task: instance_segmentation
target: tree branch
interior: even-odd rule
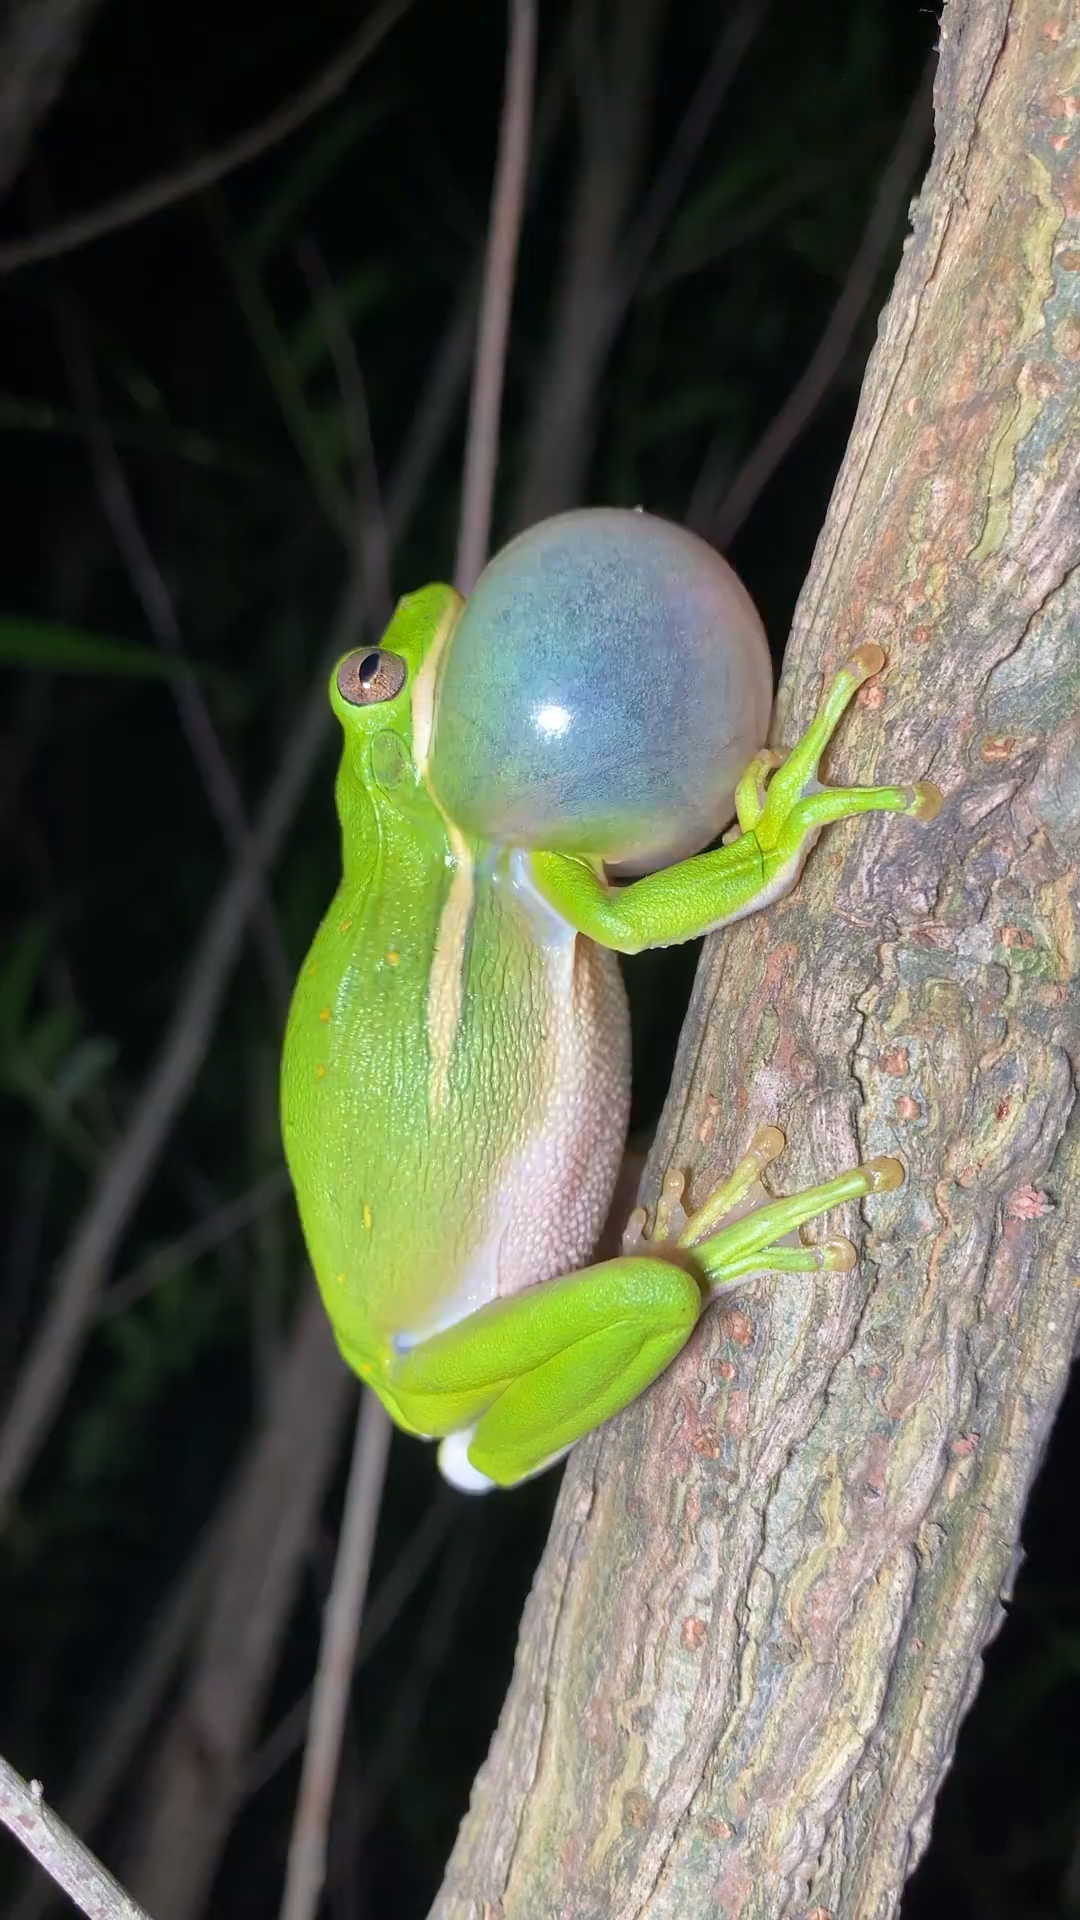
[[[174,600],[147,540],[117,451],[101,409],[100,394],[85,331],[73,309],[61,310],[60,338],[74,400],[88,420],[88,445],[99,501],[133,591],[159,650],[180,664],[170,684],[190,750],[229,853],[238,860],[244,858],[250,845],[250,827],[243,798],[188,654]],[[257,946],[274,1015],[283,1026],[290,989],[289,969],[273,905],[263,881],[252,915]]]
[[[390,1437],[390,1420],[376,1397],[365,1389],[362,1399],[333,1579],[320,1647],[296,1813],[290,1841],[281,1920],[313,1920],[325,1878],[327,1834],[358,1635],[368,1580]]]
[[[676,1920],[727,1909],[747,1920],[895,1916],[1016,1565],[1020,1520],[1080,1331],[1080,1129],[1074,1091],[1080,1060],[1080,732],[1075,701],[1075,635],[1080,618],[1080,377],[1074,284],[1080,246],[1067,115],[1080,23],[1050,0],[948,0],[943,17],[935,157],[866,378],[853,437],[796,617],[776,719],[776,739],[795,737],[827,673],[857,641],[881,641],[889,669],[849,715],[832,756],[838,780],[932,773],[947,795],[942,818],[924,831],[883,820],[829,830],[794,896],[708,943],[646,1187],[653,1198],[665,1166],[690,1167],[698,1201],[762,1120],[788,1129],[786,1189],[883,1150],[906,1162],[906,1185],[843,1221],[862,1244],[861,1267],[841,1279],[760,1281],[712,1312],[656,1387],[570,1456],[550,1541],[525,1614],[513,1683],[432,1917],[619,1914],[621,1920]]]
[[[690,505],[687,519],[722,551],[727,550],[777,468],[805,429],[839,371],[873,293],[932,132],[932,94],[935,60],[931,58],[902,124],[882,176],[867,225],[824,331],[800,378],[717,503],[716,456],[708,457]]]
[[[372,17],[352,36],[313,80],[261,122],[209,154],[116,197],[96,209],[63,222],[39,234],[0,247],[0,274],[67,253],[201,192],[264,153],[306,123],[317,112],[338,97],[399,18],[407,11],[413,0],[385,0]],[[78,11],[80,0],[54,0],[54,11]],[[82,0],[83,8],[100,0]]]
[[[181,1695],[146,1774],[144,1805],[129,1857],[123,1864],[124,1878],[152,1912],[168,1913],[170,1920],[194,1920],[210,1890],[221,1853],[243,1794],[247,1758],[307,1558],[313,1527],[338,1455],[355,1384],[338,1356],[319,1296],[309,1283],[297,1313],[267,1411],[242,1459],[221,1524],[211,1593]]]
[[[454,580],[459,592],[468,596],[485,562],[489,544],[508,334],[527,173],[535,67],[536,17],[535,0],[510,0],[506,69],[473,376]]]
[[[25,0],[7,9],[8,27],[0,48],[0,194],[6,193],[28,158],[34,135],[63,87],[101,0]]]
[[[90,1920],[148,1920],[148,1915],[124,1892],[123,1888],[45,1803],[39,1781],[26,1782],[4,1759],[0,1758],[0,1820]]]

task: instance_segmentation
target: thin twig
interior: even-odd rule
[[[654,51],[664,9],[661,0],[581,0],[570,10],[581,154],[573,188],[548,344],[532,394],[525,451],[509,517],[512,527],[521,527],[574,504],[580,496],[595,441],[602,369],[610,348],[613,329],[613,289],[621,238],[635,196],[651,111],[655,66]]]
[[[294,475],[284,475],[194,430],[134,420],[111,420],[108,428],[117,445],[130,445],[268,489],[284,501],[295,505],[299,484]],[[37,401],[0,393],[0,430],[38,434],[86,436],[89,424],[83,415]]]
[[[470,592],[484,564],[489,542],[507,344],[527,172],[535,72],[536,0],[509,0],[509,30],[503,101],[488,236],[467,437],[455,579],[456,588],[465,596]]]
[[[384,4],[342,47],[314,79],[262,121],[209,154],[116,197],[96,209],[63,222],[32,237],[0,247],[0,274],[63,254],[107,234],[116,232],[199,192],[257,158],[306,123],[315,113],[338,97],[399,18],[407,11],[413,0],[384,0]]]
[[[354,1674],[369,1659],[390,1628],[441,1547],[454,1516],[460,1511],[461,1499],[445,1487],[430,1506],[364,1610],[354,1666]],[[245,1802],[258,1793],[303,1743],[310,1715],[312,1694],[310,1687],[295,1701],[254,1751],[244,1777],[242,1796]]]
[[[354,556],[355,530],[352,504],[332,459],[328,458],[301,380],[258,271],[234,240],[223,195],[209,192],[204,198],[204,206],[258,358],[313,491],[329,523],[341,539],[351,560]]]
[[[317,1291],[306,1273],[301,1298],[284,1338],[282,1356],[259,1417],[231,1476],[211,1582],[178,1693],[153,1750],[141,1764],[138,1819],[127,1824],[120,1870],[125,1883],[148,1908],[176,1920],[198,1920],[208,1899],[233,1820],[244,1769],[309,1559],[317,1519],[346,1434],[353,1423],[357,1383],[342,1363]]]
[[[148,1916],[127,1894],[110,1873],[44,1802],[40,1781],[26,1782],[4,1759],[0,1758],[0,1820],[90,1920],[148,1920]]]
[[[744,0],[722,32],[712,58],[676,132],[663,161],[624,242],[617,263],[612,290],[612,332],[618,324],[640,282],[654,250],[674,212],[699,153],[746,54],[761,26],[771,0]]]
[[[288,1177],[283,1168],[267,1175],[245,1191],[219,1206],[166,1246],[161,1247],[113,1284],[100,1298],[97,1311],[102,1320],[123,1311],[202,1255],[218,1246],[254,1221],[267,1209],[285,1196],[289,1187]]]
[[[390,1436],[390,1424],[382,1405],[370,1391],[363,1392],[340,1538],[315,1677],[310,1725],[289,1852],[280,1920],[313,1920],[325,1878],[327,1834],[360,1620],[369,1572]]]
[[[102,410],[100,392],[84,330],[73,309],[64,306],[59,320],[60,337],[74,398],[89,420],[88,444],[101,507],[158,649],[181,664],[170,684],[189,746],[229,851],[238,859],[244,856],[250,843],[250,827],[244,802],[198,679],[191,667],[173,597],[152,552],[137,513],[127,479]],[[253,928],[271,1000],[278,1018],[283,1021],[291,986],[290,971],[273,906],[264,885],[255,904]]]
[[[4,7],[5,34],[0,50],[0,195],[6,192],[25,164],[36,132],[60,93],[77,58],[101,0],[22,0],[21,4]]]
[[[424,386],[387,495],[387,517],[391,536],[395,538],[403,519],[410,518],[432,458],[430,447],[443,444],[457,404],[458,396],[472,360],[482,280],[482,260],[475,261],[464,275],[454,312]],[[537,106],[529,172],[526,187],[526,204],[530,203],[557,134],[569,94],[569,32],[566,28],[550,60]]]
[[[706,532],[720,550],[726,549],[744,523],[774,472],[806,427],[836,375],[867,306],[895,234],[899,216],[932,132],[932,93],[936,56],[931,56],[885,167],[863,236],[822,336],[802,375],[725,492],[718,507],[711,498],[719,448],[713,448],[694,492],[688,516],[690,523]]]
[[[154,1616],[132,1666],[111,1698],[110,1708],[101,1725],[96,1726],[77,1762],[74,1776],[61,1795],[62,1817],[82,1834],[91,1835],[109,1809],[136,1750],[140,1747],[189,1645],[205,1602],[222,1536],[222,1514],[229,1510],[224,1502],[201,1533],[181,1573]],[[37,1920],[53,1900],[49,1888],[35,1872],[9,1912],[9,1920]]]
[[[381,1731],[380,1738],[367,1767],[353,1813],[355,1849],[360,1850],[373,1827],[387,1791],[404,1766],[434,1680],[453,1643],[459,1609],[466,1593],[477,1542],[477,1510],[465,1513],[450,1546],[418,1636],[413,1659]]]
[[[381,632],[389,621],[392,605],[389,556],[390,542],[372,436],[366,384],[334,285],[317,244],[311,235],[304,235],[297,245],[297,257],[322,326],[334,366],[349,440],[354,475],[357,554],[373,628]]]

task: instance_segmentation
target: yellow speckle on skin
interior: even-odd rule
[[[314,977],[317,971],[316,963],[312,960],[305,970],[308,977]]]
[[[389,949],[385,957],[387,964],[395,968],[399,963],[400,957],[398,950],[394,949]]]
[[[347,916],[338,923],[338,930],[343,933],[347,932],[352,926],[352,920],[351,916]]]
[[[372,1225],[372,1213],[370,1205],[365,1201],[362,1206],[362,1223],[365,1230],[370,1232]]]
[[[315,1077],[320,1080],[326,1076],[327,1069],[325,1063],[318,1063],[315,1068]]]
[[[341,1285],[345,1284],[346,1275],[343,1270],[336,1275],[336,1284]]]
[[[318,1016],[320,1023],[327,1024],[330,1019],[330,1010],[329,1006],[325,1006],[319,1010]]]

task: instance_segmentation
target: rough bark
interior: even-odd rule
[[[689,1349],[645,1398],[574,1452],[525,1619],[512,1687],[432,1920],[690,1920],[705,1913],[754,1920],[882,1920],[896,1911],[1015,1569],[1023,1505],[1064,1385],[1080,1318],[1077,871],[1080,854],[1080,507],[1080,168],[1080,19],[1066,0],[948,0],[942,27],[935,157],[863,390],[856,428],[794,624],[774,737],[794,738],[828,672],[858,640],[881,640],[890,664],[847,720],[832,756],[833,779],[933,776],[947,801],[929,829],[886,820],[828,829],[794,898],[709,943],[646,1187],[654,1198],[663,1165],[689,1166],[698,1198],[762,1121],[779,1121],[791,1141],[780,1171],[787,1189],[886,1150],[906,1162],[907,1184],[844,1218],[863,1256],[851,1275],[758,1282],[707,1315]]]

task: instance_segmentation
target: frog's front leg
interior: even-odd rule
[[[719,848],[689,858],[623,886],[612,886],[589,861],[563,853],[535,852],[527,856],[529,872],[540,893],[572,925],[601,944],[625,952],[680,942],[745,916],[790,891],[821,828],[828,823],[867,812],[896,812],[926,822],[938,813],[942,796],[929,781],[907,786],[827,788],[817,778],[821,756],[858,687],[884,666],[884,652],[869,642],[856,650],[830,683],[806,733],[786,758],[766,748],[754,758],[737,785],[735,798],[738,826]]]
[[[405,1351],[393,1362],[387,1383],[396,1414],[414,1431],[443,1439],[439,1464],[448,1479],[469,1491],[514,1484],[558,1458],[570,1445],[624,1407],[657,1377],[685,1344],[710,1296],[753,1272],[843,1270],[854,1264],[854,1250],[847,1240],[829,1240],[818,1246],[780,1245],[782,1237],[837,1204],[898,1184],[903,1175],[896,1161],[879,1159],[800,1193],[766,1202],[721,1227],[716,1224],[748,1195],[762,1168],[784,1143],[776,1128],[761,1129],[735,1171],[670,1240],[642,1241],[640,1215],[631,1224],[634,1252],[491,1303],[451,1327]],[[669,1227],[674,1188],[667,1182],[655,1230],[661,1235]]]

